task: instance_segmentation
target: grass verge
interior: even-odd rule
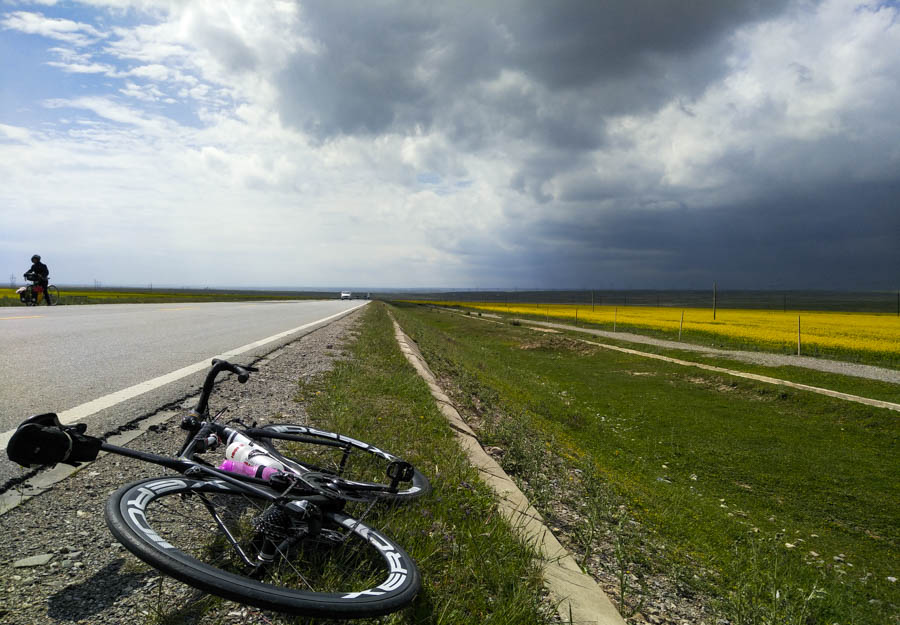
[[[899,601],[896,580],[900,564],[896,529],[899,517],[896,452],[898,429],[896,414],[816,395],[591,347],[559,335],[541,335],[525,328],[482,322],[407,305],[396,310],[405,331],[416,340],[433,370],[457,390],[455,398],[480,432],[483,443],[494,446],[508,472],[521,479],[532,502],[558,527],[585,566],[605,578],[626,617],[650,609],[662,581],[683,600],[696,602],[706,622],[825,624],[897,622]]]
[[[408,460],[425,473],[432,482],[433,493],[425,499],[391,509],[375,524],[402,545],[419,565],[425,587],[411,608],[376,621],[380,623],[505,623],[512,624],[545,622],[540,573],[534,563],[532,550],[522,545],[506,522],[500,517],[492,492],[479,481],[426,387],[398,349],[384,304],[369,305],[349,359],[340,362],[326,377],[299,390],[309,400],[308,409],[311,421],[322,428],[361,438]]]

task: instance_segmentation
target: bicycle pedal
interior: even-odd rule
[[[395,487],[398,482],[405,481],[412,481],[414,474],[414,467],[409,463],[401,460],[397,460],[390,463],[387,468],[387,475],[392,481],[391,488]]]

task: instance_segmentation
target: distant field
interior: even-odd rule
[[[474,310],[507,314],[515,316],[576,322],[607,330],[629,331],[678,340],[680,334],[683,341],[720,346],[787,353],[797,353],[799,318],[801,353],[805,355],[825,356],[891,366],[900,365],[900,318],[895,314],[852,313],[809,311],[786,311],[718,309],[713,320],[713,310],[706,308],[620,307],[565,304],[556,305],[485,302],[430,302],[436,305],[465,307]]]
[[[298,293],[255,291],[246,291],[171,289],[96,289],[60,287],[60,305],[69,305],[121,303],[164,303],[234,301],[320,299],[324,297],[337,297],[338,293]],[[13,288],[0,288],[0,306],[22,306]]]

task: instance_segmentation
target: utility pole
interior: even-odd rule
[[[14,273],[10,273],[10,288],[14,289],[16,285],[16,277]],[[900,297],[900,295],[897,296]]]
[[[713,297],[713,320],[717,319],[716,318],[717,298],[717,285],[715,281],[714,280]]]

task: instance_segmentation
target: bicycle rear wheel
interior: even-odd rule
[[[390,481],[387,472],[391,464],[401,459],[374,446],[350,437],[305,426],[286,424],[268,424],[246,432],[280,456],[325,475],[333,475],[348,480],[346,492],[352,488],[352,483],[375,486],[386,486]],[[430,481],[413,466],[411,480],[399,483],[397,492],[367,492],[371,497],[387,501],[407,501],[423,496],[431,491]],[[337,480],[337,492],[341,491],[341,481]],[[359,493],[365,498],[366,490]]]
[[[58,288],[54,285],[49,285],[46,291],[46,296],[50,305],[54,305],[58,304],[59,298],[59,293]]]
[[[302,512],[299,503],[278,507],[268,500],[243,493],[221,481],[208,482],[181,477],[150,478],[123,487],[111,496],[105,509],[108,526],[119,541],[136,556],[165,573],[196,588],[238,602],[292,614],[338,618],[361,618],[391,613],[410,603],[422,585],[415,563],[396,543],[370,527],[339,512],[323,512],[318,521]],[[264,569],[256,568],[261,551],[272,560]]]

